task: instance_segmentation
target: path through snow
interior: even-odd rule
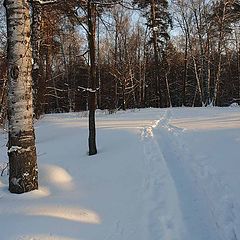
[[[188,129],[180,128],[171,124],[171,110],[167,110],[162,118],[156,122],[153,126],[147,129],[147,137],[153,139],[149,145],[149,152],[158,152],[153,150],[152,146],[157,144],[160,150],[158,156],[152,158],[155,160],[154,167],[155,170],[156,164],[160,165],[157,172],[164,172],[166,184],[160,187],[165,190],[162,193],[166,203],[164,207],[165,211],[158,214],[166,219],[162,225],[162,237],[157,239],[211,239],[235,240],[239,239],[239,201],[233,198],[232,193],[228,186],[228,183],[224,182],[221,174],[217,170],[218,166],[213,166],[207,157],[202,157],[202,152],[200,147],[203,140],[208,141],[208,132],[201,136],[198,147],[198,151],[194,152],[189,150],[188,146],[191,146],[191,142],[194,138],[198,139],[198,133],[189,131]],[[176,235],[173,227],[179,227],[186,230],[184,238],[176,230]],[[168,219],[172,219],[171,229],[168,224]],[[151,178],[160,179],[161,177],[156,174]],[[222,123],[218,123],[220,128],[223,128],[224,120]],[[173,191],[171,191],[170,182],[173,182]],[[219,148],[224,147],[220,141]],[[159,193],[159,187],[154,191]],[[170,232],[165,236],[165,231]],[[229,166],[225,158],[226,166]],[[210,121],[205,123],[207,126]],[[177,205],[179,209],[175,210]],[[205,127],[202,124],[201,128]]]

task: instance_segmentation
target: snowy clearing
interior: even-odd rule
[[[47,115],[36,124],[36,128],[40,189],[32,192],[20,195],[10,194],[7,189],[8,183],[6,172],[0,178],[0,240],[7,240],[194,240],[240,240],[240,160],[240,107],[227,108],[196,108],[146,109],[109,114],[97,113],[98,141],[98,155],[87,157],[87,118],[81,113],[57,114]],[[7,163],[6,146],[7,135],[1,130],[0,135],[0,173]]]

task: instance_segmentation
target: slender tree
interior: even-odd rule
[[[89,96],[89,137],[88,141],[89,145],[89,155],[94,155],[97,153],[96,140],[96,133],[95,120],[96,100],[97,102],[96,95],[96,85],[97,81],[96,76],[96,5],[92,0],[88,0],[87,7],[87,11],[88,33],[88,43],[89,47],[90,63],[90,80],[89,87],[90,85]]]
[[[41,33],[42,15],[42,7],[39,1],[31,0],[32,12],[32,32],[31,30],[32,37],[31,41],[32,45],[33,68],[32,71],[33,84],[34,102],[34,106],[35,118],[39,118],[42,113],[43,110],[40,102],[41,88],[45,87],[44,86],[40,86],[41,78],[41,73],[40,52]]]
[[[147,20],[147,25],[151,32],[149,42],[153,47],[154,62],[155,68],[154,67],[155,75],[155,88],[156,92],[155,93],[157,97],[158,101],[157,102],[157,106],[163,107],[164,106],[162,97],[163,93],[163,85],[166,85],[161,82],[161,77],[163,70],[160,65],[161,65],[161,61],[164,50],[166,48],[169,37],[168,31],[172,23],[168,8],[168,0],[133,0],[133,4],[137,4],[140,8],[144,10],[144,15]],[[171,96],[166,97],[169,99]]]
[[[13,193],[24,193],[38,188],[38,174],[35,139],[33,124],[32,88],[32,77],[31,73],[32,67],[32,55],[30,39],[30,3],[26,0],[5,0],[4,5],[6,9],[8,44],[7,56],[8,64],[8,109],[9,131],[8,149],[9,161],[9,190]]]

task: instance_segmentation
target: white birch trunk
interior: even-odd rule
[[[9,174],[9,191],[15,193],[21,193],[30,191],[38,188],[38,172],[36,160],[36,153],[34,132],[33,125],[32,87],[32,77],[31,73],[32,69],[32,56],[30,38],[30,25],[29,2],[26,0],[5,0],[4,4],[6,9],[7,23],[8,45],[8,109],[9,131],[9,138],[8,149],[10,173]]]

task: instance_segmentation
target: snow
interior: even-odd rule
[[[16,146],[12,146],[8,151],[9,153],[17,151],[21,151],[22,149],[22,147]]]
[[[33,69],[35,70],[40,68],[38,64],[37,63],[33,63]],[[32,61],[33,61],[33,60],[32,59]]]
[[[17,152],[26,152],[31,150],[31,148],[30,147],[24,148],[17,146],[11,146],[11,147],[8,151],[8,153],[19,151]]]
[[[99,89],[100,88],[95,89],[82,87],[80,86],[78,86],[78,89],[82,89],[83,91],[87,91],[91,93],[94,93],[98,91]]]
[[[240,149],[240,108],[235,106],[227,108],[183,108],[131,110],[108,114],[103,111],[97,111],[97,124],[98,154],[94,156],[87,156],[88,121],[85,113],[54,114],[43,117],[35,126],[37,146],[40,189],[32,192],[19,195],[9,193],[7,189],[8,179],[6,172],[0,178],[0,218],[1,240],[155,240],[240,240],[240,163],[239,159]],[[7,134],[0,130],[0,170],[5,168],[7,160]]]

